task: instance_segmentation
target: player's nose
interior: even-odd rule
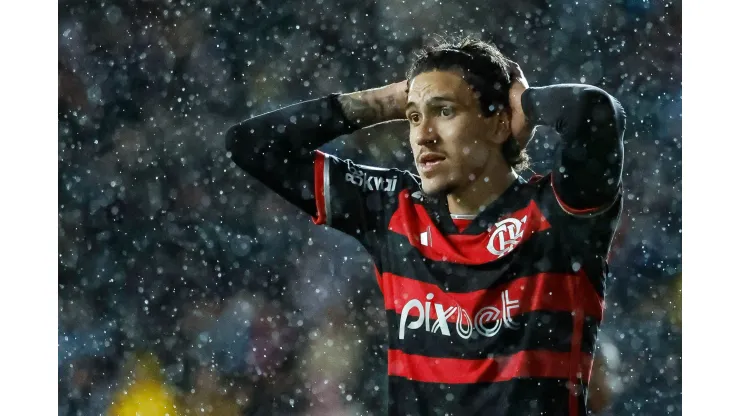
[[[437,144],[439,142],[440,138],[435,128],[430,124],[425,124],[416,129],[413,134],[414,136],[413,140],[417,146],[424,146],[428,147],[433,144]]]

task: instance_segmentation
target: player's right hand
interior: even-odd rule
[[[534,126],[529,126],[524,113],[521,101],[521,97],[523,93],[529,86],[527,81],[519,65],[513,61],[508,61],[509,65],[509,73],[511,81],[511,85],[509,91],[509,101],[511,112],[511,132],[518,142],[523,149],[533,136]]]
[[[394,83],[387,86],[392,92],[393,101],[394,103],[395,109],[394,113],[400,114],[400,118],[405,119],[405,110],[408,99],[408,84],[406,80]]]

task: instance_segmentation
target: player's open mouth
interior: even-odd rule
[[[417,165],[420,171],[425,173],[431,171],[446,159],[443,155],[436,153],[424,153],[418,158]]]

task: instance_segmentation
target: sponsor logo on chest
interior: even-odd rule
[[[469,312],[459,305],[446,306],[440,303],[432,303],[434,295],[430,293],[426,296],[426,302],[416,299],[409,300],[404,306],[401,313],[398,337],[403,341],[408,330],[415,330],[423,327],[426,332],[439,333],[445,336],[451,336],[454,331],[461,339],[469,339],[474,330],[481,336],[490,338],[496,336],[502,328],[513,329],[518,329],[519,325],[512,320],[512,310],[519,308],[519,300],[510,298],[509,291],[505,290],[501,295],[501,305],[491,305]],[[451,318],[455,322],[448,322]]]

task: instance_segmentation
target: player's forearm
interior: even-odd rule
[[[406,81],[387,85],[383,87],[340,95],[338,100],[347,119],[357,128],[361,128],[388,121],[401,119],[405,119],[406,91]]]
[[[620,140],[624,129],[624,112],[620,104],[607,93],[596,87],[579,84],[560,84],[543,87],[530,87],[522,95],[522,105],[528,124],[532,127],[539,125],[545,125],[555,128],[560,134],[563,140]]]
[[[226,147],[232,154],[232,158],[236,164],[245,169],[263,161],[265,156],[274,156],[282,158],[290,158],[306,154],[341,135],[350,133],[356,129],[387,121],[404,118],[404,109],[406,102],[406,82],[399,82],[379,88],[334,96],[302,102],[251,118],[231,127],[226,134]]]
[[[350,133],[357,129],[382,122],[404,117],[404,107],[406,103],[405,81],[376,89],[341,95],[335,95],[299,103],[248,119],[229,128],[225,136],[225,146],[235,164],[284,198],[308,212],[315,212],[313,203],[314,151],[339,136]]]
[[[335,98],[331,96],[313,100],[305,101],[248,119],[233,126],[226,132],[226,147],[235,163],[244,169],[249,170],[255,166],[260,167],[266,160],[275,159],[282,162],[285,158],[289,160],[307,155],[312,151],[341,135],[351,133],[354,129],[343,116],[341,108]]]
[[[235,164],[287,200],[309,212],[313,211],[313,176],[314,150],[341,135],[351,133],[353,129],[344,117],[336,97],[329,96],[323,98],[302,102],[248,119],[229,128],[225,136],[225,146]]]
[[[617,100],[602,90],[592,86],[577,84],[561,84],[551,86],[527,89],[522,95],[522,107],[529,126],[544,125],[555,128],[560,135],[562,141],[553,170],[553,179],[556,184],[556,189],[567,204],[574,208],[583,209],[607,204],[613,201],[621,183],[621,176],[624,154],[622,141],[624,132],[625,118],[624,110]]]

